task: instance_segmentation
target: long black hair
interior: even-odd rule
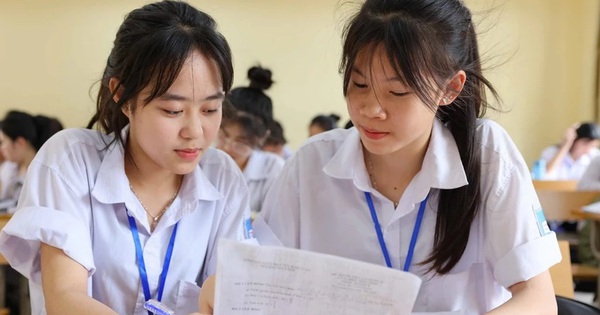
[[[488,105],[485,98],[485,86],[496,96],[495,90],[482,74],[476,35],[470,12],[460,0],[367,0],[358,12],[345,27],[343,53],[340,70],[344,77],[343,90],[346,95],[354,63],[360,52],[373,53],[379,46],[383,48],[394,68],[397,76],[406,85],[448,126],[456,142],[469,184],[459,188],[440,191],[433,252],[422,264],[431,264],[430,269],[442,274],[448,273],[460,260],[469,240],[471,225],[477,214],[481,198],[479,185],[481,171],[480,152],[477,147],[476,130],[476,119],[483,116]],[[461,69],[467,74],[464,88],[451,104],[437,108],[433,96],[435,91],[446,91],[447,83]]]
[[[152,83],[152,89],[148,98],[142,100],[147,104],[154,99],[164,94],[177,78],[184,62],[193,51],[197,50],[217,65],[224,93],[230,91],[233,80],[233,67],[230,47],[225,39],[217,30],[216,22],[207,14],[196,9],[185,2],[171,1],[163,1],[146,5],[129,13],[120,27],[118,31],[102,77],[96,105],[97,111],[88,124],[88,129],[98,122],[101,130],[115,135],[115,141],[122,143],[121,130],[129,123],[128,118],[122,113],[122,106],[135,99],[140,91]],[[109,88],[109,82],[112,77],[118,79],[118,85],[112,93]],[[114,97],[120,89],[121,95],[116,103]]]

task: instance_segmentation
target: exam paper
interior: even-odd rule
[[[595,202],[593,203],[582,207],[583,212],[584,211],[596,213],[600,213],[600,202]]]
[[[327,315],[339,314],[352,315],[376,314],[410,315],[421,283],[420,278],[410,273],[381,266],[334,256],[280,247],[258,246],[239,243],[231,240],[223,239],[219,245],[214,315],[245,314],[278,315],[285,314],[292,315],[296,314]]]

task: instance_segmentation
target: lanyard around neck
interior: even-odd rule
[[[146,302],[151,299],[151,294],[150,292],[148,278],[144,261],[143,252],[135,219],[127,212],[128,219],[136,250],[136,254],[139,272]],[[162,299],[166,278],[168,271],[173,251],[175,238],[177,233],[178,221],[173,228],[163,264],[163,268],[159,278],[159,281],[157,295],[157,299],[160,303]]]
[[[371,217],[372,218],[377,236],[387,267],[392,268],[391,260],[387,249],[381,228],[378,219],[372,199],[370,192],[364,192],[370,211]],[[429,195],[429,193],[425,198],[420,204],[419,210],[417,216],[410,243],[406,259],[403,270],[407,272],[409,270],[412,260],[414,250],[419,233],[425,208]]]

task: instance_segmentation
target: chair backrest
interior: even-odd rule
[[[540,189],[543,190],[554,190],[573,191],[577,190],[577,185],[578,181],[574,180],[533,180],[533,184],[536,190]]]
[[[554,289],[556,295],[570,298],[574,297],[573,277],[572,273],[569,245],[568,241],[558,241],[562,257],[562,259],[559,263],[555,265],[550,268],[550,272]]]
[[[557,303],[558,309],[558,315],[600,315],[600,309],[588,304],[583,303],[575,300],[560,296],[556,296]]]
[[[548,220],[564,221],[569,220],[581,220],[581,218],[573,213],[574,210],[580,209],[584,206],[593,203],[600,195],[600,191],[574,191],[558,190],[536,189],[536,191],[546,218]]]

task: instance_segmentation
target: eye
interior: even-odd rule
[[[201,111],[204,113],[209,114],[213,114],[218,112],[218,108],[216,109],[205,109]]]
[[[355,81],[352,81],[353,85],[354,85],[358,88],[360,89],[364,88],[367,88],[367,85],[365,84],[361,84]]]
[[[183,112],[183,110],[172,111],[172,110],[163,109],[163,113],[164,111],[167,115],[172,116],[176,116]]]
[[[410,94],[410,92],[400,92],[390,91],[389,93],[395,96],[401,97]]]

